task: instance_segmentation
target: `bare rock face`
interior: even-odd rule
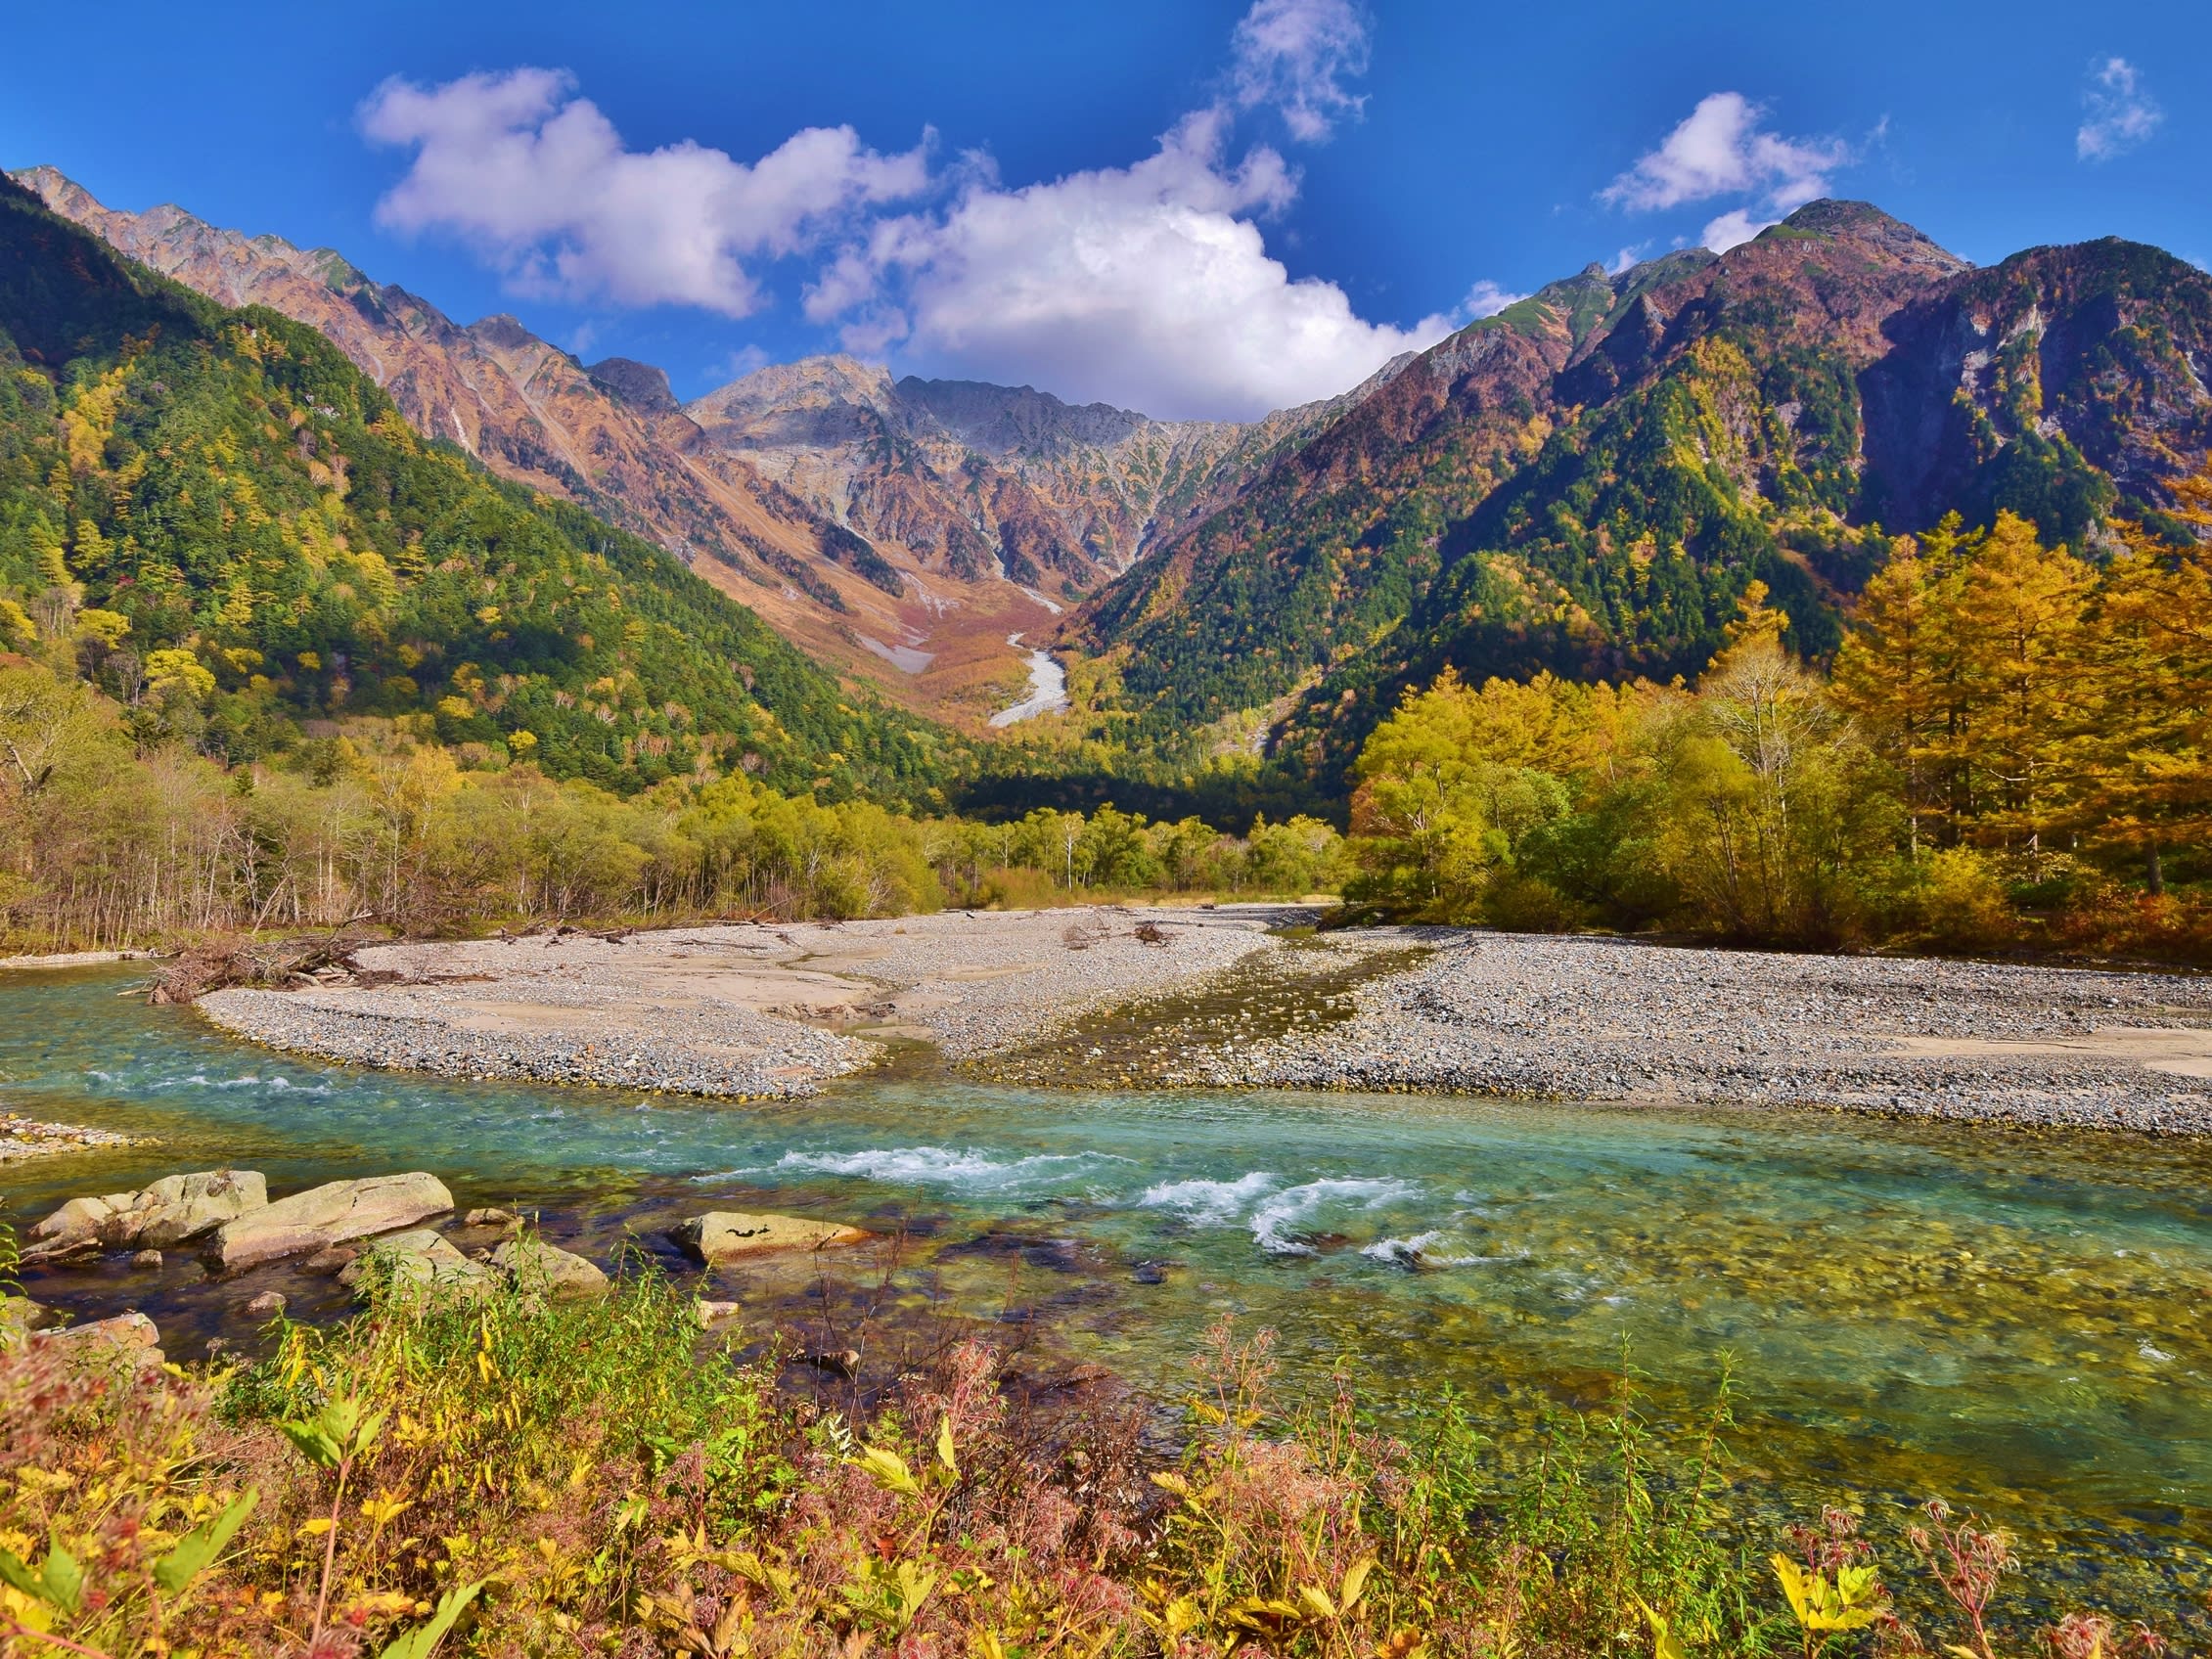
[[[106,1250],[156,1251],[201,1236],[237,1217],[267,1206],[265,1177],[250,1170],[220,1170],[168,1176],[138,1191],[73,1198],[28,1231],[24,1260],[32,1262],[57,1261]]]
[[[871,1235],[864,1230],[838,1224],[777,1215],[734,1212],[711,1212],[687,1220],[667,1234],[688,1255],[710,1267],[770,1252],[812,1250],[865,1241]]]
[[[322,1251],[347,1240],[394,1232],[453,1208],[453,1197],[443,1183],[428,1173],[414,1173],[334,1182],[276,1201],[224,1224],[210,1238],[205,1254],[210,1267],[233,1273],[271,1260]]]
[[[512,1238],[498,1245],[489,1258],[489,1265],[522,1294],[541,1294],[555,1300],[580,1299],[604,1294],[610,1286],[608,1275],[587,1258],[532,1237]]]

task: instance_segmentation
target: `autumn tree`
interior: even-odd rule
[[[2099,836],[2133,846],[2143,857],[2145,884],[2153,894],[2165,890],[2163,851],[2181,839],[2202,840],[2212,830],[2212,544],[2193,538],[2167,540],[2133,522],[2115,526],[2124,546],[2106,569],[2088,631],[2097,707],[2088,751],[2089,789],[2084,815]],[[2212,536],[2212,461],[2203,470],[2176,484],[2177,519]]]

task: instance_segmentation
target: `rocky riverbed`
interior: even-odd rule
[[[116,1133],[83,1126],[40,1120],[7,1110],[0,1110],[0,1166],[97,1147],[128,1146],[134,1143],[132,1138]]]
[[[275,1048],[347,1061],[460,1076],[585,1083],[735,1098],[797,1097],[877,1061],[890,1039],[926,1041],[957,1059],[1034,1042],[1091,1009],[1165,986],[1192,983],[1276,943],[1270,927],[1313,919],[1297,908],[1251,906],[1165,911],[1098,907],[1047,912],[968,913],[844,923],[731,925],[662,930],[618,938],[574,931],[506,940],[371,947],[355,954],[363,969],[398,980],[375,985],[336,983],[293,991],[224,990],[196,1005],[219,1027]]]
[[[1416,966],[1370,980],[1347,993],[1345,1015],[1186,1057],[1173,1080],[1192,1084],[1409,1090],[1640,1101],[1828,1106],[1917,1116],[2095,1126],[2166,1133],[2212,1134],[2212,976],[2099,971],[1934,960],[1777,954],[1672,948],[1623,940],[1424,930],[1432,955]],[[1376,940],[1346,939],[1343,952],[1375,950]]]
[[[1922,1116],[2212,1134],[2212,976],[1872,957],[1801,956],[1670,947],[1611,938],[1530,936],[1433,928],[1376,928],[1301,936],[1316,913],[1287,906],[1149,911],[1114,907],[1028,913],[966,913],[855,923],[678,929],[612,940],[587,935],[370,950],[360,960],[401,982],[284,992],[227,991],[202,1001],[208,1017],[243,1037],[327,1057],[456,1074],[601,1083],[705,1095],[797,1097],[876,1061],[888,1039],[921,1040],[974,1075],[1052,1086],[1281,1087],[1440,1092],[1666,1103],[1823,1106]]]

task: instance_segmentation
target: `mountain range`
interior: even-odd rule
[[[915,707],[958,719],[987,714],[1022,677],[1007,632],[1049,633],[1061,609],[1105,583],[1365,392],[1271,416],[1257,423],[1163,422],[1104,405],[1071,406],[1031,388],[905,378],[835,355],[759,370],[684,407],[657,367],[617,358],[587,365],[501,314],[460,327],[426,299],[367,276],[339,252],[214,227],[172,204],[135,213],[110,209],[55,169],[35,166],[14,176],[48,205],[132,258],[226,305],[263,304],[322,332],[385,390],[419,432],[457,443],[501,476],[565,498],[658,542],[809,651]]]
[[[2160,520],[2172,478],[2201,466],[2212,439],[2212,277],[2159,249],[2115,240],[2033,249],[1980,270],[1870,204],[1819,201],[1722,256],[1692,248],[1614,274],[1592,265],[1426,351],[1202,520],[1167,539],[1071,619],[1067,637],[1115,671],[1122,712],[1152,733],[1185,732],[1262,709],[1275,754],[1326,788],[1342,787],[1341,762],[1401,690],[1451,664],[1468,676],[1692,674],[1708,659],[1751,580],[1767,582],[1808,654],[1833,647],[1840,612],[1897,533],[1922,530],[1954,511],[1980,524],[2005,508],[2037,522],[2046,538],[2095,550],[2109,515]]]
[[[746,773],[790,794],[926,800],[965,764],[949,734],[847,686],[660,549],[552,494],[495,478],[453,443],[427,444],[385,391],[322,334],[265,306],[225,307],[119,254],[0,178],[0,664],[68,659],[79,679],[107,693],[149,749],[172,738],[236,763],[293,750],[336,767],[354,739],[374,748],[395,732],[435,739],[442,763],[492,766],[527,756],[556,779],[581,778],[625,793],[669,781]],[[395,812],[411,789],[396,759],[388,776]]]
[[[1451,663],[1467,673],[1694,673],[1752,579],[1768,583],[1808,653],[1832,646],[1841,613],[1893,534],[2010,508],[2057,539],[2093,549],[2109,515],[2158,518],[2172,478],[2212,449],[2212,279],[2159,249],[2113,240],[2031,250],[1982,270],[1867,203],[1818,201],[1725,255],[1688,248],[1615,273],[1593,266],[1390,366],[1345,395],[1247,424],[1164,421],[1019,387],[905,378],[841,355],[763,368],[685,405],[658,369],[617,358],[587,366],[503,316],[464,326],[332,252],[214,228],[174,207],[113,212],[50,168],[16,175],[49,205],[130,256],[223,303],[260,303],[320,331],[383,387],[420,433],[459,444],[496,472],[646,534],[836,671],[971,730],[1021,682],[1013,634],[1091,658],[1090,710],[1138,744],[1196,756],[1257,742],[1326,794],[1341,789],[1341,761],[1401,689]]]

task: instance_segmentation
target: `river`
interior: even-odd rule
[[[1065,670],[1050,652],[1040,648],[1027,651],[1026,661],[1029,675],[1029,695],[1022,700],[992,715],[987,723],[994,728],[1002,728],[1038,715],[1061,711],[1068,707]],[[1019,651],[1024,635],[1016,632],[1008,636],[1007,644]]]
[[[1447,1386],[1475,1397],[1509,1440],[1548,1409],[1603,1398],[1626,1357],[1662,1420],[1693,1412],[1728,1355],[1737,1380],[1738,1447],[1763,1492],[1801,1512],[1848,1496],[1896,1522],[1912,1500],[1939,1494],[1977,1504],[2017,1531],[2036,1572],[2095,1562],[2099,1605],[2164,1614],[2205,1588],[2212,1518],[2212,1149],[2114,1136],[2021,1134],[1808,1113],[1686,1111],[1294,1093],[1127,1094],[988,1087],[927,1066],[851,1081],[801,1104],[730,1104],[595,1091],[462,1083],[293,1061],[221,1038],[192,1014],[124,997],[129,969],[0,975],[0,1102],[34,1115],[160,1137],[162,1146],[77,1154],[0,1170],[0,1203],[19,1230],[66,1196],[224,1163],[263,1169],[275,1193],[328,1178],[421,1168],[445,1177],[461,1201],[542,1210],[548,1232],[601,1254],[689,1209],[749,1207],[836,1215],[905,1239],[875,1289],[759,1281],[762,1300],[841,1320],[858,1301],[985,1320],[1056,1356],[1102,1363],[1169,1397],[1182,1392],[1198,1331],[1223,1313],[1279,1329],[1287,1387],[1307,1390],[1349,1358],[1365,1404],[1408,1423]],[[182,1354],[204,1331],[242,1333],[235,1310],[261,1278],[218,1286],[176,1254],[158,1276],[112,1264],[33,1279],[31,1293],[85,1313],[144,1306]]]

